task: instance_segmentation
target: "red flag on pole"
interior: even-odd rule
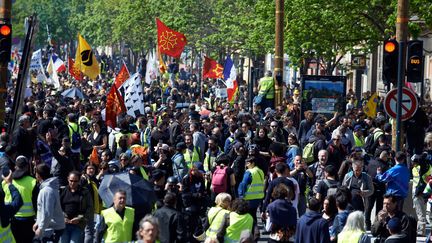
[[[126,112],[126,108],[124,102],[115,85],[113,85],[107,95],[106,108],[106,125],[112,127],[110,128],[115,128],[117,125],[117,115],[121,114],[122,112]]]
[[[83,75],[81,71],[75,67],[73,59],[70,57],[68,57],[68,71],[70,75],[78,81],[82,81],[83,79]]]
[[[206,57],[205,56],[205,60],[203,70],[203,78],[223,78],[223,69],[222,65],[218,63],[214,60],[210,58]]]
[[[120,70],[115,79],[115,85],[117,89],[130,77],[130,75],[124,62]]]
[[[169,28],[161,21],[157,18],[156,17],[157,28],[158,40],[158,44],[159,52],[175,58],[179,58],[184,48],[187,43],[187,40],[185,36],[181,33],[173,30]]]

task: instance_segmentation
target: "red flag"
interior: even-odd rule
[[[68,57],[68,71],[70,75],[78,81],[82,81],[83,79],[83,75],[81,71],[75,67],[74,62],[72,58]]]
[[[214,60],[210,58],[206,57],[205,56],[205,60],[203,70],[203,77],[206,78],[223,78],[223,69],[222,65],[218,63]]]
[[[117,119],[117,115],[121,114],[122,112],[126,112],[126,108],[124,102],[115,85],[113,85],[107,95],[106,108],[106,125],[112,127],[110,128],[115,128],[117,125],[116,121]]]
[[[115,85],[117,89],[130,77],[130,75],[124,62],[120,70],[115,79]]]
[[[175,58],[179,58],[186,44],[187,44],[187,40],[185,36],[181,33],[173,30],[169,28],[161,21],[157,18],[156,17],[157,28],[158,40],[158,44],[159,50],[161,54],[165,54],[169,56],[171,56]]]

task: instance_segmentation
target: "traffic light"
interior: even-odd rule
[[[413,40],[408,42],[407,51],[407,67],[406,71],[407,79],[408,82],[422,82],[423,80],[423,71],[424,67],[423,58],[423,41],[417,40]]]
[[[8,63],[10,60],[11,53],[12,37],[12,24],[3,23],[1,24],[0,25],[0,63]]]
[[[397,81],[398,67],[399,47],[398,43],[395,39],[385,40],[384,43],[383,58],[383,62],[382,77],[385,84],[387,85],[391,83],[395,85],[396,85]]]

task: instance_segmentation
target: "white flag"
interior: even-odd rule
[[[121,85],[119,89],[118,89],[124,100],[125,105],[127,110],[127,114],[136,117],[141,114],[144,114],[143,90],[141,82],[141,76],[139,73],[135,73]]]
[[[49,62],[49,63],[47,67],[47,72],[48,72],[50,76],[48,80],[47,79],[47,84],[53,84],[56,89],[60,88],[60,84],[59,79],[57,72],[57,71],[54,65],[52,55]]]
[[[154,50],[153,51],[148,53],[148,61],[146,66],[146,70],[145,81],[147,84],[151,84],[152,80],[156,80],[158,72],[158,66],[156,58],[156,54]]]

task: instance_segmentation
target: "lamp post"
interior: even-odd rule
[[[274,69],[274,75],[275,83],[274,81],[275,99],[275,107],[281,104],[282,102],[283,78],[283,68],[284,60],[283,43],[283,39],[284,33],[283,35],[284,17],[284,0],[275,0],[275,17],[276,15],[275,22],[275,54],[274,58],[275,62]]]

